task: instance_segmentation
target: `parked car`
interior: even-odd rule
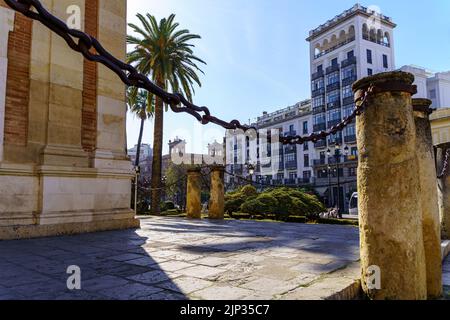
[[[349,204],[349,214],[351,215],[358,216],[358,193],[356,192],[354,193],[353,193],[350,199]]]

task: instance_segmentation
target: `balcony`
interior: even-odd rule
[[[313,81],[318,79],[324,76],[324,74],[323,70],[321,70],[317,72],[312,74],[311,78]]]
[[[312,91],[312,96],[313,98],[324,94],[325,92],[325,88],[322,87],[322,88],[317,89]]]
[[[340,82],[337,82],[327,85],[327,92],[330,92],[331,91],[340,89]]]
[[[326,68],[326,73],[327,75],[340,70],[339,65],[337,64],[333,65],[330,65],[332,66]]]
[[[354,56],[352,57],[351,57],[343,61],[342,60],[341,67],[344,68],[351,65],[356,64],[356,57]]]
[[[351,135],[349,136],[345,136],[344,139],[345,143],[356,143],[357,140],[356,135]]]
[[[354,103],[354,97],[352,96],[350,96],[343,99],[343,105],[349,105]]]
[[[285,163],[285,168],[289,170],[292,169],[297,169],[297,161],[289,161]]]
[[[355,37],[354,37],[347,39],[347,40],[340,43],[326,50],[325,50],[314,56],[314,59],[317,59],[339,48],[348,44],[349,43],[353,42],[355,39]]]
[[[326,130],[326,124],[324,121],[323,123],[317,124],[313,126],[313,130],[314,132],[318,132]]]
[[[326,140],[323,140],[316,142],[314,145],[315,148],[326,148],[327,144],[326,145]]]
[[[284,137],[295,136],[297,135],[297,133],[294,129],[293,131],[291,131],[284,133]]]
[[[296,145],[289,145],[285,147],[285,151],[284,154],[289,154],[296,153],[297,150]]]
[[[327,104],[327,110],[331,110],[340,108],[341,107],[341,103],[340,100],[336,100],[338,101],[334,101]]]
[[[340,145],[342,145],[342,141],[343,141],[342,137],[338,137],[340,138],[330,139],[328,139],[328,142],[329,146],[334,146],[337,142]]]
[[[353,84],[357,79],[358,78],[354,75],[349,77],[348,77],[342,80],[342,86],[347,86]]]
[[[325,105],[321,105],[323,106],[320,106],[313,108],[312,113],[313,111],[313,115],[320,114],[320,113],[324,113],[325,111]]]
[[[321,159],[313,160],[313,165],[314,167],[318,166],[322,166],[327,164],[326,159],[325,158]]]
[[[284,179],[284,184],[286,185],[290,185],[292,186],[297,185],[297,179]]]

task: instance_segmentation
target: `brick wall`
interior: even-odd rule
[[[96,146],[97,126],[97,64],[89,61],[85,59],[84,62],[83,97],[82,118],[82,146],[86,151],[90,151],[94,150]],[[85,29],[87,33],[95,37],[98,37],[98,0],[88,0],[85,5]]]
[[[16,13],[15,20],[14,31],[9,33],[8,52],[8,70],[6,90],[5,109],[5,119],[4,140],[5,144],[9,144],[25,146],[27,142],[28,114],[30,80],[29,76],[30,70],[31,46],[32,28],[32,21],[20,14]],[[9,7],[2,1],[0,1],[0,6]]]

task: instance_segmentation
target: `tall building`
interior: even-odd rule
[[[125,99],[125,86],[115,74],[104,66],[85,60],[81,54],[72,50],[63,39],[43,25],[9,9],[4,1],[0,1],[0,239],[34,237],[134,227],[140,225],[130,208],[132,169],[125,147],[126,106]],[[126,54],[126,0],[74,0],[69,3],[81,7],[82,29],[94,36],[111,52],[120,59],[124,59]],[[46,8],[64,22],[69,18],[66,1],[45,1]]]
[[[257,158],[256,164],[250,157],[251,150],[249,137],[243,146],[235,137],[235,141],[232,141],[233,157],[227,166],[227,171],[233,174],[250,178],[248,163],[255,167],[254,174],[250,177],[255,181],[266,184],[281,185],[310,185],[313,181],[312,161],[314,152],[312,143],[308,143],[301,146],[283,146],[279,144],[276,146],[268,145],[267,156],[270,160]],[[292,106],[270,113],[264,112],[252,125],[260,132],[267,129],[267,136],[270,137],[271,131],[276,130],[282,135],[286,136],[295,135],[308,135],[312,133],[312,125],[311,100],[304,100]],[[230,183],[238,180],[230,175],[226,175],[227,182]],[[273,170],[272,164],[276,162],[278,167]],[[272,147],[278,148],[278,153],[273,152]],[[280,157],[275,162],[274,156]],[[258,152],[260,147],[258,142]]]
[[[355,106],[352,85],[358,79],[378,73],[395,69],[393,30],[396,26],[390,18],[370,9],[357,4],[310,32],[307,40],[310,44],[311,92],[312,99],[313,129],[316,133],[330,129],[352,113]],[[317,142],[314,147],[316,151],[314,165],[317,190],[329,199],[329,204],[334,205],[338,202],[345,205],[352,192],[356,190],[356,178],[357,158],[356,133],[355,123],[351,123],[343,132]],[[348,155],[344,154],[343,149],[348,150]]]

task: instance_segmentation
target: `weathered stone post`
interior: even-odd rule
[[[209,212],[208,214],[210,219],[224,219],[224,166],[213,166],[211,174],[211,188],[210,195]]]
[[[199,168],[192,168],[194,169],[189,169],[187,173],[188,177],[187,182],[187,217],[193,219],[201,219],[201,172]]]
[[[422,223],[426,264],[427,290],[429,298],[436,298],[442,295],[442,270],[441,241],[437,185],[435,160],[431,126],[429,119],[431,112],[430,108],[432,101],[425,99],[412,99],[416,131],[416,154],[419,167],[420,199],[422,211]]]
[[[372,299],[400,299],[411,300],[427,298],[425,258],[422,229],[422,213],[420,205],[418,167],[416,155],[416,137],[411,96],[417,90],[412,84],[415,76],[402,72],[389,72],[361,79],[352,86],[357,100],[373,83],[375,88],[367,102],[363,113],[357,117],[357,136],[359,155],[358,180],[358,195],[360,218],[360,246],[362,281],[363,291]]]
[[[447,175],[438,180],[438,200],[440,220],[441,231],[441,235],[442,239],[450,239],[450,175]],[[442,170],[446,155],[447,150],[450,149],[450,144],[439,145],[437,151],[437,164],[438,172],[439,174]]]

